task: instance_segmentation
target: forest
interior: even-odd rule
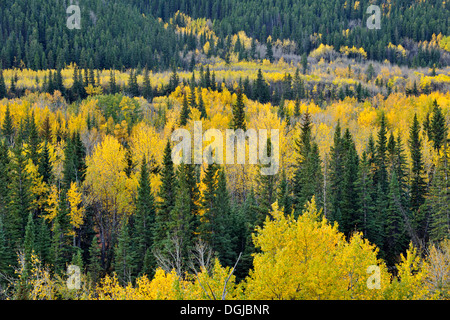
[[[65,0],[60,13],[51,1],[0,1],[1,16],[0,81],[0,299],[29,300],[191,300],[388,299],[450,299],[450,55],[449,4],[441,1],[388,1],[381,4],[383,15],[381,30],[365,29],[367,1],[211,1],[121,1],[83,0],[81,30],[66,29]],[[275,175],[261,175],[262,164],[174,164],[172,133],[180,127],[192,132],[197,121],[206,129],[280,130],[280,168]],[[79,289],[71,289],[67,283],[69,265],[81,269]],[[374,287],[369,282],[373,266],[378,271]],[[247,161],[251,155],[249,147],[244,151]]]

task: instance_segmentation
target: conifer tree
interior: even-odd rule
[[[87,271],[90,278],[93,283],[97,283],[98,279],[99,279],[102,271],[101,260],[101,251],[97,236],[98,235],[94,235],[91,244],[89,248],[89,262],[87,266]]]
[[[115,271],[117,275],[120,282],[124,285],[133,280],[132,275],[134,272],[136,267],[134,263],[136,261],[134,255],[132,248],[131,236],[129,230],[129,225],[127,219],[123,217],[120,227],[120,234],[119,234],[117,247],[115,248],[114,265]]]
[[[406,247],[409,242],[406,237],[406,231],[404,225],[404,220],[398,204],[400,201],[401,194],[395,169],[391,174],[391,175],[386,213],[386,218],[384,234],[385,235],[384,244],[384,248],[383,248],[388,264],[394,264],[399,255]]]
[[[147,254],[145,253],[153,248],[155,215],[154,200],[151,188],[150,177],[145,156],[142,161],[141,168],[138,190],[137,189],[136,210],[134,218],[134,230],[136,231],[134,235],[134,243],[136,247],[136,252],[135,256],[139,259],[136,263],[137,269],[142,275],[144,273],[151,277],[156,263],[148,260],[145,266],[142,259]],[[150,256],[146,258],[153,258]]]
[[[14,134],[13,119],[10,110],[9,104],[7,104],[5,113],[5,117],[2,126],[2,134],[5,138],[8,145],[12,145],[13,141]]]
[[[206,109],[205,106],[202,93],[200,89],[199,95],[198,110],[200,111],[202,120],[203,119],[206,119],[207,117]]]
[[[439,105],[435,99],[433,102],[433,117],[431,121],[430,129],[431,133],[431,137],[433,144],[435,150],[440,150],[444,143],[446,143],[447,137],[447,133],[448,129],[446,123],[445,118]]]
[[[297,167],[294,176],[294,193],[295,213],[296,215],[300,214],[303,209],[304,204],[311,199],[314,194],[318,200],[318,203],[322,203],[322,187],[323,179],[321,167],[321,161],[317,143],[313,141],[311,129],[312,129],[312,123],[310,114],[307,111],[303,116],[301,124],[301,130],[300,137],[295,141],[296,145],[298,160]]]
[[[150,80],[149,73],[148,69],[146,67],[144,71],[143,88],[143,97],[148,100],[151,100],[153,96],[153,94]]]
[[[240,88],[237,91],[237,98],[236,102],[233,106],[232,128],[235,130],[240,129],[244,131],[248,130],[247,129],[246,127],[245,112],[245,107],[243,99],[243,94]]]
[[[34,223],[33,214],[30,212],[28,215],[28,219],[25,230],[24,243],[24,274],[28,275],[28,274],[31,270],[31,262],[32,254],[34,254],[35,244],[35,227]]]
[[[50,231],[44,218],[39,219],[41,220],[40,224],[36,226],[37,231],[36,234],[36,253],[39,257],[41,262],[45,264],[46,263],[50,263],[51,259],[50,252],[51,247],[51,242]]]
[[[2,68],[1,70],[0,68],[0,100],[6,97],[7,93],[6,84],[5,86],[5,81]]]
[[[450,206],[449,208],[450,200],[450,184],[449,180],[450,172],[448,165],[448,156],[445,154],[440,158],[434,174],[429,194],[426,200],[427,208],[431,211],[430,234],[430,240],[436,243],[450,238]]]
[[[411,169],[410,184],[410,191],[411,195],[410,200],[410,207],[413,213],[416,213],[420,206],[424,203],[425,199],[426,186],[424,178],[424,170],[421,150],[422,146],[421,147],[422,142],[420,136],[420,128],[418,120],[415,114],[410,130],[409,141],[409,146],[412,163]]]
[[[155,225],[154,242],[154,247],[157,249],[162,249],[164,245],[163,244],[166,238],[167,227],[170,217],[170,215],[175,206],[176,184],[176,178],[171,154],[172,152],[170,140],[168,140],[164,151],[163,162],[163,166],[160,174],[161,176],[161,185],[159,193],[160,202],[157,205],[157,209]]]
[[[189,104],[185,93],[183,96],[183,98],[182,107],[180,117],[180,126],[184,126],[186,125],[189,118],[190,112]]]

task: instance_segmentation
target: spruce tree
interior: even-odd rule
[[[87,266],[87,271],[89,276],[91,280],[94,284],[98,281],[101,275],[102,270],[101,261],[101,251],[97,236],[98,235],[95,235],[92,240],[91,244],[89,248],[89,262]]]
[[[5,138],[8,144],[8,145],[12,145],[13,141],[14,134],[13,119],[10,110],[9,104],[7,104],[5,114],[4,120],[2,126],[2,134]]]
[[[446,121],[441,109],[436,100],[433,100],[433,117],[431,121],[431,137],[433,142],[433,146],[435,150],[440,150],[444,143],[446,143],[447,137],[447,133],[448,129],[446,123]]]
[[[395,169],[393,170],[391,176],[389,187],[388,201],[387,205],[385,227],[384,233],[385,237],[384,242],[384,248],[383,248],[388,264],[393,265],[401,252],[405,249],[409,241],[406,237],[406,232],[404,224],[404,220],[399,205],[401,196],[399,185]]]
[[[202,93],[200,89],[199,95],[198,110],[200,111],[201,115],[201,119],[206,119],[207,117],[206,109],[205,106]]]
[[[425,199],[426,187],[424,176],[424,167],[421,150],[422,148],[422,142],[420,136],[420,126],[416,115],[415,115],[410,129],[409,140],[409,146],[412,164],[411,165],[410,188],[410,208],[413,213],[417,213],[420,207],[424,203]]]
[[[3,76],[3,71],[4,70],[0,69],[0,100],[5,98],[7,95],[7,91],[5,83],[4,74]]]
[[[167,226],[169,222],[170,214],[175,206],[176,184],[176,178],[174,170],[174,166],[171,155],[172,151],[170,141],[168,140],[164,151],[163,162],[163,166],[160,174],[161,176],[161,185],[159,193],[160,202],[157,205],[157,209],[155,225],[154,244],[155,249],[162,249],[166,238]]]
[[[41,262],[45,264],[50,263],[51,259],[50,251],[51,249],[51,240],[50,231],[46,221],[43,217],[40,220],[40,224],[36,226],[37,231],[36,234],[36,253],[39,257]]]
[[[136,261],[132,247],[132,243],[131,236],[129,230],[129,226],[127,218],[123,218],[121,222],[120,229],[117,246],[115,249],[114,264],[115,271],[122,285],[126,285],[133,280],[132,275],[134,272],[136,267],[134,263]]]
[[[426,200],[427,208],[431,211],[430,234],[430,240],[435,243],[437,243],[445,239],[450,239],[450,206],[449,208],[450,200],[450,184],[449,180],[450,172],[448,165],[448,156],[445,154],[440,158],[435,171],[430,189],[429,195]]]
[[[186,93],[185,95],[184,93],[183,98],[182,107],[180,116],[180,120],[179,124],[180,126],[184,126],[186,125],[189,118],[190,112],[189,104],[188,101]]]
[[[241,129],[245,132],[247,130],[246,126],[245,113],[245,107],[243,99],[243,94],[241,89],[239,88],[236,93],[237,94],[237,98],[236,102],[233,106],[232,127],[234,130]]]
[[[323,177],[321,167],[321,161],[317,143],[313,141],[311,130],[312,128],[312,123],[310,114],[307,111],[302,117],[300,137],[295,142],[297,151],[298,161],[294,175],[294,192],[295,214],[297,215],[301,213],[306,202],[311,200],[312,196],[315,195],[318,203],[322,206]]]
[[[148,69],[146,67],[144,71],[143,88],[143,97],[148,100],[151,100],[153,96],[153,94],[150,80],[149,73]]]
[[[147,252],[153,248],[154,232],[155,215],[154,198],[151,190],[150,179],[146,158],[144,157],[142,161],[141,168],[138,190],[137,189],[136,208],[136,212],[134,218],[134,229],[136,232],[134,236],[134,243],[137,247],[136,250],[137,263],[136,261],[137,271],[142,274],[146,274],[152,278],[155,265],[154,261],[148,261],[144,266],[143,259]],[[146,258],[151,258],[151,255]]]

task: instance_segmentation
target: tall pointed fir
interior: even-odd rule
[[[238,88],[236,93],[237,97],[236,102],[233,106],[232,111],[232,127],[234,130],[241,129],[245,132],[247,130],[246,126],[245,113],[245,107],[243,99],[243,95],[242,90]]]
[[[147,161],[145,156],[142,161],[139,183],[136,202],[136,212],[134,216],[134,229],[135,233],[134,238],[134,244],[136,247],[136,256],[138,260],[136,261],[137,271],[141,274],[146,274],[151,278],[153,275],[155,263],[152,252],[154,236],[155,210],[154,203],[154,199],[151,188],[149,171],[147,165]]]
[[[433,102],[433,117],[431,121],[431,137],[433,142],[433,146],[436,151],[440,150],[443,145],[447,142],[447,137],[448,129],[446,123],[445,117],[442,112],[442,110],[435,99]]]
[[[317,143],[313,141],[312,134],[312,123],[310,113],[306,112],[302,119],[300,136],[295,140],[298,160],[297,161],[296,170],[294,174],[294,194],[295,214],[298,215],[302,212],[304,204],[308,201],[310,201],[314,194],[320,207],[322,204],[323,178],[321,166],[321,161]]]
[[[411,212],[414,218],[415,227],[419,232],[420,238],[425,236],[424,231],[425,215],[424,211],[419,208],[425,203],[426,185],[424,175],[424,165],[422,157],[422,141],[420,137],[420,127],[416,113],[410,128],[409,141],[409,147],[411,159],[410,189],[410,206]]]
[[[134,253],[132,249],[132,242],[129,227],[128,220],[124,217],[121,222],[117,246],[115,248],[114,265],[114,269],[117,275],[119,280],[122,285],[126,285],[134,280],[133,274],[134,274],[136,266],[135,264],[136,258],[134,257]]]
[[[190,109],[187,97],[187,93],[183,95],[182,107],[180,115],[179,125],[181,126],[185,126],[186,125],[189,118],[190,113]]]
[[[172,159],[172,151],[170,141],[168,139],[164,152],[162,169],[160,173],[161,177],[161,185],[159,193],[160,202],[157,203],[157,207],[154,238],[154,247],[159,250],[163,249],[167,236],[169,219],[172,211],[175,205],[176,185],[176,178],[174,170],[174,165]]]

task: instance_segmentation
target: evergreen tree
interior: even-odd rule
[[[150,179],[150,175],[147,166],[146,158],[144,157],[142,161],[141,168],[138,190],[137,189],[136,210],[134,218],[134,230],[136,231],[135,236],[134,243],[137,247],[136,254],[138,261],[136,262],[137,270],[142,274],[147,274],[150,278],[153,274],[153,270],[155,266],[155,262],[151,261],[145,261],[148,263],[144,264],[142,259],[146,254],[153,247],[155,215],[154,198],[151,190]],[[150,256],[146,258],[153,258]]]
[[[393,170],[391,176],[389,187],[388,202],[386,212],[384,248],[383,248],[388,264],[393,265],[396,261],[400,254],[406,247],[409,242],[406,237],[406,231],[404,225],[404,220],[398,204],[401,197],[399,185],[395,169]]]
[[[5,116],[2,127],[2,132],[3,138],[4,136],[6,140],[9,145],[12,145],[13,141],[14,133],[13,119],[10,110],[9,104],[7,104],[5,114]]]
[[[277,200],[281,209],[286,213],[284,214],[290,214],[292,211],[292,202],[291,187],[289,182],[287,178],[285,170],[283,168],[281,175],[281,180],[279,186],[278,194],[277,196]]]
[[[362,155],[359,167],[358,177],[357,184],[359,208],[358,214],[359,216],[359,225],[358,229],[362,232],[364,237],[368,239],[369,241],[374,242],[376,238],[375,230],[380,229],[375,227],[375,205],[373,199],[375,193],[373,187],[373,177],[371,173],[369,161],[366,151],[364,151]]]
[[[417,118],[415,114],[412,125],[410,129],[409,142],[409,146],[412,163],[411,169],[410,184],[410,191],[411,195],[410,200],[410,207],[413,213],[417,213],[420,207],[425,201],[426,186],[424,178],[424,169],[421,150],[422,146],[422,142],[420,136],[420,127]]]
[[[139,96],[139,87],[137,81],[137,75],[136,75],[134,70],[131,70],[130,73],[127,86],[128,92],[131,95],[129,96],[135,97]]]
[[[36,252],[40,258],[41,262],[44,263],[48,263],[51,261],[50,250],[51,240],[50,231],[48,227],[47,223],[44,218],[40,218],[41,224],[37,227],[36,238]]]
[[[28,221],[26,225],[25,231],[24,242],[24,278],[26,279],[29,274],[31,270],[32,256],[33,253],[34,255],[35,243],[35,227],[34,223],[33,214],[30,212],[28,215]]]
[[[450,171],[448,165],[448,157],[444,152],[444,154],[439,161],[435,171],[430,189],[429,196],[426,200],[427,206],[431,212],[430,233],[430,240],[436,243],[450,238],[450,209],[449,205],[450,201],[450,184],[449,179]]]
[[[184,94],[183,97],[182,107],[180,117],[180,126],[184,126],[186,125],[189,118],[190,112],[190,110],[186,94]]]
[[[267,39],[266,46],[266,58],[271,62],[275,61],[274,60],[273,54],[272,41],[271,39]]]
[[[117,247],[115,249],[114,269],[117,275],[120,282],[124,285],[133,280],[132,275],[135,271],[136,265],[134,264],[136,260],[135,261],[134,253],[132,249],[132,242],[127,219],[123,218],[121,223],[120,230]]]
[[[7,93],[6,84],[5,86],[5,81],[2,68],[1,70],[0,68],[0,100],[6,97]]]
[[[243,99],[243,94],[240,88],[237,91],[237,98],[236,102],[233,106],[232,128],[235,130],[240,129],[244,131],[248,130],[247,129],[246,127],[245,112],[245,107]]]
[[[100,277],[102,271],[101,262],[101,251],[97,236],[95,235],[92,240],[91,245],[89,249],[89,262],[87,268],[88,274],[91,280],[94,284],[97,283],[97,282]]]
[[[198,110],[200,111],[201,115],[201,119],[206,119],[207,117],[206,109],[205,106],[202,93],[200,89],[199,95]]]
[[[116,94],[118,91],[117,85],[116,83],[115,72],[111,70],[110,71],[109,89],[110,94]]]
[[[266,103],[269,102],[270,98],[270,94],[269,87],[266,82],[262,73],[261,69],[258,70],[257,78],[254,85],[255,90],[254,95],[255,95],[255,99],[262,103]]]
[[[153,94],[150,80],[149,73],[148,69],[146,67],[144,71],[143,90],[143,97],[148,100],[151,100],[153,96]]]
[[[446,143],[448,129],[446,123],[445,118],[439,105],[435,99],[433,102],[433,117],[431,121],[431,136],[433,144],[435,150],[440,150],[444,143]]]
[[[163,162],[163,166],[161,172],[161,185],[159,193],[160,202],[157,205],[158,210],[157,211],[155,224],[154,245],[156,249],[163,249],[165,238],[166,240],[167,225],[169,221],[170,215],[175,206],[176,184],[176,178],[171,154],[172,152],[170,140],[168,140],[164,151]]]
[[[8,233],[13,244],[15,244],[14,248],[17,248],[23,235],[24,228],[27,222],[27,218],[32,209],[33,196],[31,192],[31,182],[26,168],[27,160],[22,151],[23,149],[21,145],[17,144],[12,150],[13,156],[10,162],[10,182],[8,198],[9,202],[7,207],[8,215],[8,221],[6,222],[9,228]]]
[[[12,274],[12,270],[11,266],[13,265],[13,260],[12,251],[10,247],[9,246],[7,237],[6,233],[6,229],[3,222],[3,216],[4,215],[0,214],[0,258],[1,256],[0,263],[0,274],[11,276]],[[3,280],[0,280],[0,285],[1,287],[4,283],[5,284]]]
[[[270,166],[266,165],[258,164],[259,169],[257,179],[257,188],[259,206],[263,215],[263,216],[267,216],[272,208],[272,204],[276,201],[277,175],[265,175],[261,174],[261,168]],[[271,157],[271,141],[268,137],[266,144],[265,151],[266,149],[266,156]]]
[[[306,112],[303,116],[302,120],[300,137],[295,141],[298,157],[298,162],[296,170],[294,174],[294,194],[295,214],[297,215],[302,212],[304,204],[311,199],[314,194],[320,206],[322,202],[322,185],[323,179],[321,167],[321,160],[319,155],[318,146],[313,140],[311,134],[311,130],[312,124],[309,112]]]

